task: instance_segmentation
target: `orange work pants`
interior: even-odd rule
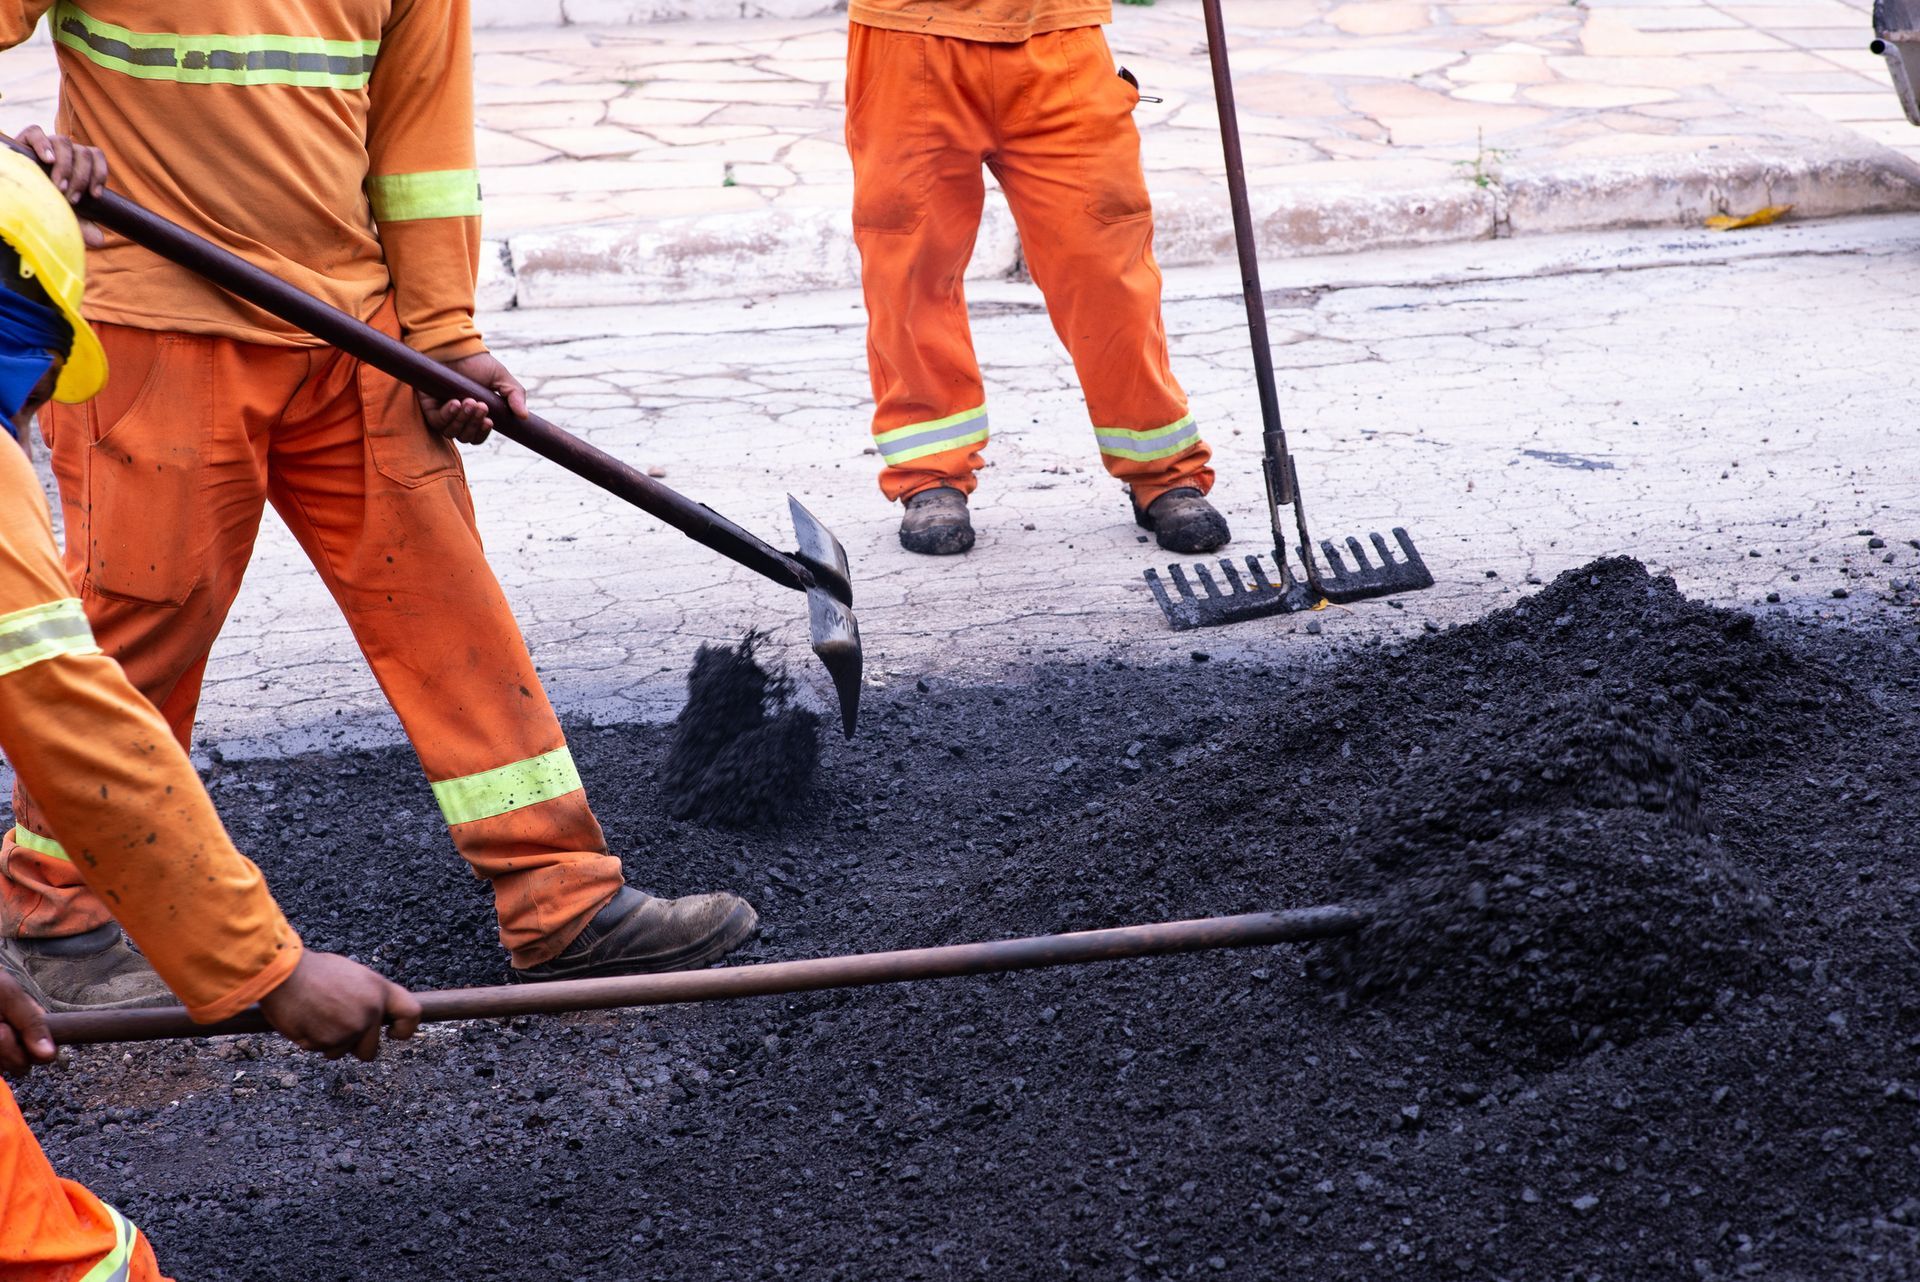
[[[266,502],[270,500],[328,586],[418,754],[459,851],[493,888],[501,938],[517,967],[539,964],[558,953],[623,884],[503,592],[484,557],[458,452],[426,427],[412,391],[335,349],[275,347],[224,338],[99,325],[114,376],[107,390],[86,405],[48,407],[43,416],[65,513],[66,561],[98,643],[163,715],[183,746],[190,739],[208,655],[239,589]],[[15,936],[64,936],[104,924],[112,914],[85,886],[30,796],[15,790],[15,827],[0,846],[0,928]],[[353,794],[343,787],[337,804],[351,810]],[[394,332],[391,304],[378,321]]]
[[[0,1282],[79,1282],[86,1278],[112,1279],[116,1282],[165,1282],[145,1237],[113,1208],[76,1183],[58,1178],[29,1128],[9,1088],[0,1081]]]
[[[971,342],[963,285],[984,205],[983,163],[997,175],[1016,221],[1028,267],[1076,368],[1104,465],[1145,507],[1173,487],[1212,488],[1209,454],[1171,369],[1160,306],[1162,278],[1152,252],[1153,221],[1132,114],[1139,93],[1118,73],[1099,27],[1062,30],[1006,45],[852,25],[846,78],[847,140],[855,175],[853,220],[869,320],[868,356],[875,402],[873,438],[885,461],[879,484],[890,501],[943,485],[971,494],[989,432],[984,387]]]

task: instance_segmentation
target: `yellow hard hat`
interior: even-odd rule
[[[9,148],[0,145],[0,237],[20,255],[22,275],[34,276],[73,330],[73,343],[57,381],[54,399],[71,404],[88,400],[104,386],[108,373],[107,359],[98,338],[80,312],[85,280],[85,246],[78,220],[71,206],[35,162]]]

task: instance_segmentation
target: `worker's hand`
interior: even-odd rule
[[[260,1001],[262,1012],[277,1031],[304,1049],[320,1053],[331,1060],[350,1053],[362,1061],[377,1058],[383,1024],[392,1039],[410,1038],[417,1029],[421,1012],[418,1001],[408,991],[366,967],[337,954],[306,951],[290,976]]]
[[[495,426],[484,403],[471,399],[437,401],[421,393],[420,402],[427,424],[441,434],[464,443],[477,445],[485,441]],[[504,400],[515,415],[524,416],[528,413],[524,386],[491,353],[481,352],[468,356],[443,362],[448,368],[493,391]]]
[[[52,1063],[57,1053],[42,1010],[9,973],[0,969],[0,1072],[8,1076],[21,1076],[37,1064]]]
[[[55,187],[74,204],[86,195],[99,195],[104,192],[108,177],[108,160],[100,148],[77,143],[65,135],[48,135],[37,125],[30,125],[19,134],[17,141],[29,148],[50,169],[49,176]],[[96,248],[104,244],[104,236],[97,225],[88,220],[80,220],[85,245]]]

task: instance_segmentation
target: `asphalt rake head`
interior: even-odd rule
[[[1156,568],[1144,571],[1148,587],[1169,623],[1177,632],[1314,609],[1322,601],[1341,604],[1430,587],[1435,581],[1405,529],[1397,527],[1391,532],[1401,554],[1396,558],[1386,539],[1378,533],[1369,534],[1376,558],[1371,562],[1358,539],[1346,539],[1346,557],[1328,540],[1320,544],[1329,571],[1323,575],[1311,554],[1302,546],[1303,577],[1292,572],[1281,553],[1220,560],[1218,578],[1209,564],[1170,565],[1164,579]]]

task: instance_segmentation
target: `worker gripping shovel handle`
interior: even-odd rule
[[[1356,933],[1373,918],[1367,905],[1328,905],[1291,910],[1125,926],[1081,932],[663,974],[562,981],[539,985],[454,989],[416,993],[423,1023],[714,1001],[1038,969],[1166,955],[1311,941]],[[136,1010],[74,1012],[48,1016],[51,1033],[59,1044],[78,1044],[189,1038],[268,1031],[257,1009],[216,1025],[194,1024],[179,1007]]]
[[[834,683],[847,736],[856,728],[863,659],[846,555],[838,539],[794,497],[788,497],[798,545],[794,553],[781,552],[728,519],[536,415],[516,415],[501,396],[385,334],[116,193],[83,194],[73,207],[80,215],[181,266],[436,400],[469,399],[484,403],[498,432],[667,523],[682,533],[776,583],[807,595],[811,645]],[[11,148],[40,164],[30,149],[8,138]]]

